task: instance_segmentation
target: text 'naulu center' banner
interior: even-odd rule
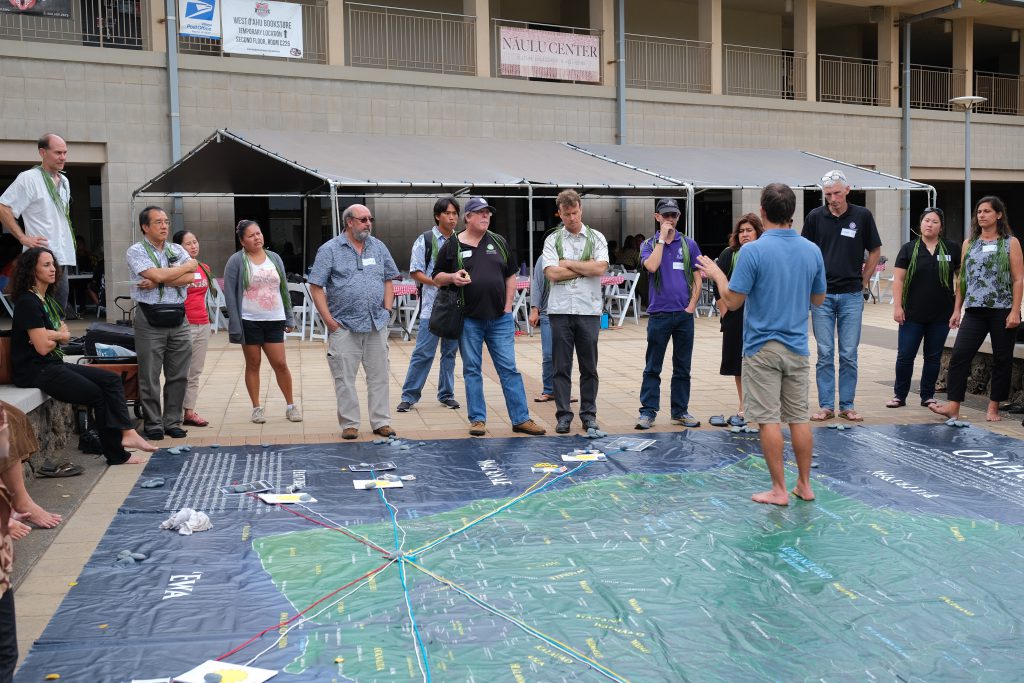
[[[600,48],[600,36],[564,33],[512,27],[500,27],[500,66],[502,75],[572,81],[601,82]]]
[[[264,2],[249,0],[223,0],[221,15],[223,31],[222,43],[224,52],[276,57],[301,58],[303,54],[302,5],[279,2]]]
[[[0,0],[0,12],[63,18],[71,18],[71,0]]]

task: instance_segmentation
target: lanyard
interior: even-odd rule
[[[42,303],[48,320],[51,325],[55,332],[61,328],[63,311],[60,306],[54,298],[48,295],[40,296],[34,288],[33,292],[40,297]],[[53,355],[57,358],[64,358],[64,352],[60,349],[59,345],[56,345],[49,355]]]
[[[163,267],[153,247],[145,238],[141,243],[157,269]],[[177,256],[169,247],[165,245],[164,254],[168,262],[168,267],[171,267],[177,260]],[[164,283],[159,284],[159,300],[162,300],[165,288]],[[175,288],[180,296],[183,296],[180,286]]]
[[[44,183],[51,198],[60,213],[65,217],[71,237],[73,249],[77,246],[74,232],[71,226],[71,222],[68,205],[64,203],[50,174],[45,171],[41,165],[37,167],[44,178]]]

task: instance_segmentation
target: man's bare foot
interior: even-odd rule
[[[941,404],[934,403],[927,405],[930,411],[938,415],[948,418],[959,419],[959,416],[957,411],[952,410],[949,403]]]
[[[13,518],[20,522],[28,522],[40,528],[55,528],[62,520],[62,516],[46,511],[37,504],[33,502],[23,509],[16,512]]]
[[[131,456],[124,464],[144,464],[148,462],[148,458],[143,458],[139,456]]]
[[[26,537],[31,531],[31,527],[18,520],[12,518],[9,523],[9,530],[11,537],[15,540],[19,540]]]
[[[752,495],[751,499],[755,502],[765,504],[771,504],[780,506],[784,506],[788,505],[789,499],[788,493],[785,491],[779,492],[773,489],[768,491]]]
[[[121,444],[124,449],[136,449],[151,453],[156,452],[159,448],[149,442],[134,430],[128,430],[123,434]]]
[[[995,412],[989,411],[986,414],[986,421],[990,422],[1003,421],[997,410]]]
[[[804,486],[798,483],[791,493],[798,498],[804,501],[812,501],[816,498],[810,485]]]

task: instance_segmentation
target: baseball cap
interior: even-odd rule
[[[496,214],[496,210],[486,200],[481,197],[471,197],[464,206],[464,213],[478,212],[484,209],[489,209],[492,214]]]
[[[676,200],[671,198],[666,198],[658,200],[656,207],[656,212],[661,215],[674,213],[679,214],[682,213]]]
[[[821,186],[832,185],[832,184],[841,183],[845,185],[849,184],[845,175],[841,170],[833,169],[822,176],[821,181]]]

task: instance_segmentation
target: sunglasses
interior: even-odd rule
[[[838,182],[846,182],[846,177],[842,172],[838,171],[830,171],[830,172],[822,176],[821,181],[822,185]]]
[[[929,213],[935,213],[939,216],[940,220],[944,222],[944,214],[943,210],[937,207],[926,207],[923,212],[922,216]]]
[[[364,224],[369,224],[374,222],[374,217],[353,217],[353,220],[357,221]]]

